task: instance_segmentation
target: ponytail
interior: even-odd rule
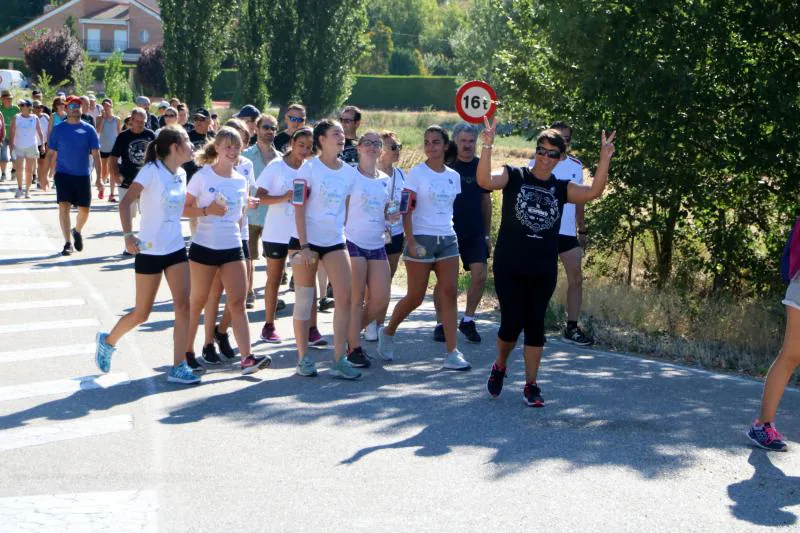
[[[195,155],[195,161],[198,166],[211,165],[215,164],[219,158],[219,154],[216,148],[216,144],[220,144],[228,140],[232,146],[242,147],[242,138],[237,130],[229,126],[223,126],[216,135],[215,138],[206,143],[204,147]]]
[[[156,161],[157,157],[156,142],[151,140],[148,144],[146,151],[144,160],[145,164],[150,163]]]

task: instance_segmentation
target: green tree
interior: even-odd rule
[[[73,92],[78,95],[84,95],[91,90],[95,80],[94,71],[95,63],[92,63],[88,53],[85,49],[80,52],[81,62],[74,68],[72,73],[73,85]]]
[[[105,95],[115,101],[129,101],[133,98],[127,76],[127,71],[123,66],[122,59],[123,55],[121,51],[117,50],[111,54],[109,58],[105,61],[104,70],[104,91]]]
[[[3,35],[29,22],[43,13],[43,8],[50,2],[47,0],[3,0],[2,9],[2,17],[0,17],[0,35]]]
[[[51,82],[58,83],[70,81],[82,67],[84,59],[80,45],[64,28],[48,31],[26,45],[23,51],[23,55],[26,66],[31,73],[47,73],[51,78]],[[37,75],[33,74],[34,82]]]
[[[364,56],[359,64],[358,69],[359,73],[368,74],[388,74],[389,70],[389,62],[394,50],[394,45],[392,37],[392,30],[382,22],[378,21],[371,32],[368,33],[369,45],[370,43],[369,53]]]
[[[424,65],[422,57],[418,50],[412,50],[404,48],[398,48],[392,54],[389,65],[389,73],[395,75],[418,75],[423,74]]]
[[[253,104],[260,109],[266,108],[268,102],[267,75],[269,64],[270,44],[275,26],[276,2],[265,2],[261,0],[241,0],[241,8],[238,26],[235,32],[235,39],[236,43],[235,54],[239,70],[239,84],[237,96],[241,103]]]
[[[453,52],[454,71],[463,80],[481,79],[493,84],[497,75],[498,53],[505,48],[513,48],[509,30],[509,22],[513,19],[512,0],[474,0],[457,32],[452,35],[450,42]]]
[[[285,108],[291,103],[299,100],[299,93],[301,85],[300,74],[300,64],[297,58],[299,51],[298,43],[301,38],[300,27],[300,18],[296,6],[293,2],[280,1],[275,3],[275,9],[274,16],[275,24],[272,30],[272,39],[270,43],[270,51],[268,59],[268,84],[272,100],[279,105],[281,118]]]
[[[174,94],[192,106],[209,105],[211,98],[211,89],[213,81],[219,73],[227,49],[232,28],[231,19],[231,4],[213,0],[161,0],[160,5],[163,24],[166,79],[170,94]]]

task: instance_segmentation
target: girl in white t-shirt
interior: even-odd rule
[[[193,347],[201,313],[207,301],[215,276],[219,272],[231,312],[233,331],[241,356],[240,368],[243,374],[251,374],[269,365],[272,360],[267,356],[255,356],[251,354],[248,318],[245,309],[247,285],[246,267],[241,242],[241,225],[248,202],[247,183],[244,177],[233,169],[239,161],[243,139],[236,130],[229,127],[222,127],[212,143],[208,143],[195,158],[201,168],[192,178],[187,187],[185,215],[199,219],[189,251],[191,283],[189,335],[187,346],[187,356],[190,366],[202,368],[195,358]]]
[[[256,194],[262,204],[271,206],[267,211],[262,234],[264,253],[267,259],[267,281],[265,293],[265,322],[261,334],[261,341],[278,345],[282,340],[275,328],[275,320],[279,289],[289,248],[289,244],[295,225],[295,209],[291,202],[293,181],[296,177],[299,169],[313,152],[313,129],[304,127],[294,131],[290,138],[289,147],[284,156],[275,159],[266,166],[256,181],[257,190]],[[317,330],[317,306],[312,304],[309,333],[309,342],[323,342]]]
[[[360,330],[377,318],[389,304],[391,276],[385,245],[390,222],[400,220],[399,212],[389,213],[391,179],[377,168],[377,161],[382,149],[382,140],[377,132],[369,131],[360,137],[356,146],[358,154],[357,179],[348,201],[348,213],[345,232],[352,273],[351,312],[348,336],[348,360],[354,367],[370,367],[369,357],[360,345]],[[365,292],[369,290],[369,301],[364,305]]]
[[[38,118],[32,112],[32,102],[26,99],[18,102],[21,111],[11,119],[9,149],[15,153],[15,166],[18,189],[14,198],[30,198],[30,189],[32,182],[34,169],[37,165],[40,154],[39,140],[43,138],[43,135]]]
[[[460,175],[455,171],[445,166],[444,159],[449,140],[447,132],[439,126],[430,126],[424,133],[424,149],[427,159],[410,170],[405,183],[405,188],[413,193],[414,200],[403,218],[406,238],[404,257],[408,274],[408,292],[395,307],[388,325],[379,331],[379,355],[386,360],[393,360],[393,341],[398,325],[422,303],[427,290],[430,273],[435,271],[440,299],[440,312],[445,332],[447,354],[442,368],[450,370],[469,370],[471,366],[457,348],[457,288],[459,257],[458,244],[452,221],[454,199],[460,192]]]
[[[173,366],[166,378],[171,382],[188,384],[199,383],[199,377],[195,376],[185,360],[185,348],[188,340],[190,279],[188,260],[180,220],[184,212],[186,189],[186,173],[180,166],[192,159],[192,146],[187,134],[183,130],[167,128],[147,148],[145,163],[121,203],[119,212],[127,251],[135,255],[136,307],[118,321],[110,333],[97,333],[95,361],[101,372],[108,372],[116,345],[125,334],[147,320],[153,305],[163,274],[171,291],[175,313],[174,330]],[[129,205],[138,200],[141,208],[140,230],[138,236],[132,231],[132,219]],[[211,212],[223,212],[223,208],[217,205]]]
[[[349,258],[345,248],[344,228],[346,216],[346,199],[351,193],[357,177],[357,170],[338,159],[345,145],[344,131],[338,121],[322,120],[315,127],[313,133],[314,146],[320,155],[308,161],[298,170],[297,179],[305,182],[308,192],[302,204],[295,205],[295,231],[289,243],[289,250],[300,250],[292,253],[292,264],[295,281],[294,330],[297,342],[299,360],[297,373],[306,376],[316,375],[316,367],[307,355],[309,322],[315,299],[314,282],[319,262],[324,265],[332,286],[336,303],[334,315],[334,364],[330,371],[333,376],[348,379],[358,379],[362,374],[348,362],[345,351],[350,314],[351,274]]]

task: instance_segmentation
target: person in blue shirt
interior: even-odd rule
[[[65,242],[61,255],[72,255],[74,239],[74,250],[83,251],[82,230],[88,218],[91,203],[90,158],[94,160],[94,168],[100,169],[99,138],[95,128],[81,120],[81,98],[76,96],[71,96],[66,99],[67,119],[53,127],[48,142],[48,166],[52,159],[56,157],[56,172],[54,178],[57,200],[59,207],[59,222]],[[70,211],[72,204],[79,208],[75,226],[71,228]]]

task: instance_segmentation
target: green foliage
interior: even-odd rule
[[[75,18],[70,14],[65,18],[64,26],[68,31],[71,36],[77,38],[78,34],[75,27]]]
[[[365,74],[389,74],[388,64],[394,50],[394,45],[392,37],[392,30],[382,22],[378,21],[371,32],[368,33],[369,43],[369,53],[363,57],[358,66],[358,72]]]
[[[232,28],[230,5],[216,0],[160,0],[160,5],[163,24],[166,79],[170,93],[178,95],[192,107],[210,104],[212,82],[220,71],[220,66],[225,54]]]
[[[513,17],[512,0],[474,0],[458,32],[454,33],[450,41],[453,51],[453,69],[462,80],[482,79],[494,84],[498,65],[498,53],[504,48],[513,48],[514,44],[508,29],[508,23]]]
[[[53,77],[45,71],[43,71],[39,74],[36,86],[37,88],[42,91],[43,103],[46,104],[54,98],[56,91],[67,84],[69,80],[62,80],[56,83],[53,83]]]
[[[0,17],[0,35],[4,35],[14,29],[27,23],[33,18],[42,14],[44,6],[48,4],[48,0],[3,0],[2,5],[2,17]]]
[[[75,67],[72,74],[73,84],[73,92],[78,95],[83,95],[92,90],[93,84],[96,78],[94,70],[94,66],[91,62],[88,52],[82,49],[80,54],[81,60],[80,65]]]
[[[298,47],[297,40],[300,34],[300,16],[293,2],[275,2],[275,19],[277,23],[272,30],[273,36],[270,47],[268,67],[268,83],[272,99],[282,110],[291,103],[299,99],[300,79],[300,70],[301,66],[295,57]]]
[[[136,70],[138,81],[146,87],[145,91],[149,94],[165,94],[167,91],[165,72],[165,64],[163,44],[155,46],[151,46],[143,48],[137,61]]]
[[[123,55],[121,51],[114,51],[105,62],[104,83],[104,94],[115,102],[131,101],[133,98],[127,75],[128,70],[123,67],[122,59]]]
[[[235,55],[240,71],[240,83],[237,95],[239,103],[252,104],[262,110],[267,106],[269,96],[266,81],[273,30],[278,22],[274,17],[277,11],[275,7],[276,2],[264,2],[260,0],[241,0],[241,8],[238,27],[234,35],[236,43]]]
[[[612,168],[610,195],[589,211],[589,223],[608,252],[624,245],[649,247],[648,278],[661,288],[674,281],[674,273],[691,271],[711,279],[706,290],[743,292],[780,291],[776,265],[787,222],[798,205],[798,144],[800,140],[800,70],[786,67],[800,61],[800,6],[761,0],[711,0],[689,3],[643,3],[632,0],[618,2],[553,0],[543,3],[533,0],[516,0],[511,4],[515,14],[509,25],[511,41],[498,54],[506,113],[541,124],[559,117],[575,124],[575,138],[590,164],[594,162],[601,128],[617,128],[621,134]]]
[[[422,110],[427,108],[450,111],[454,110],[454,99],[457,86],[454,77],[394,76],[364,76],[358,75],[354,87],[346,103],[369,109],[401,109]]]
[[[425,67],[423,59],[418,50],[413,50],[405,48],[400,48],[393,51],[389,64],[389,73],[393,75],[418,75],[425,74]]]

